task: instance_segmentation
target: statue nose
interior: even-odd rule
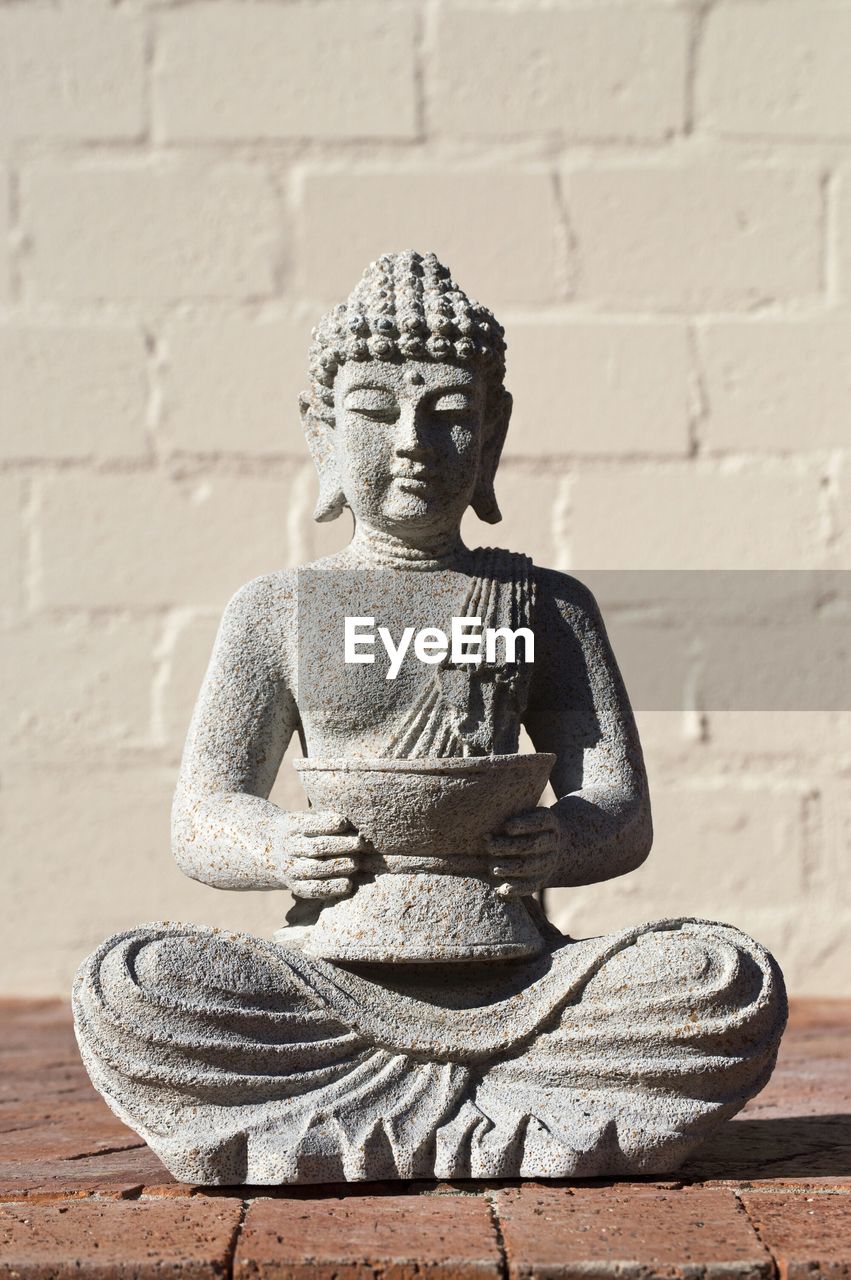
[[[415,406],[406,406],[401,411],[397,426],[395,445],[395,451],[398,456],[412,458],[422,458],[427,455],[428,450],[423,441],[421,428]]]

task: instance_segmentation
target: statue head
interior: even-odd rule
[[[468,297],[434,255],[408,251],[384,255],[369,266],[347,301],[325,315],[314,330],[310,354],[311,388],[299,398],[304,427],[321,486],[315,516],[318,521],[334,520],[347,505],[357,519],[401,534],[444,528],[458,522],[469,504],[483,521],[496,522],[501,518],[494,491],[494,479],[510,416],[511,398],[504,388],[505,352],[503,330],[490,311]]]

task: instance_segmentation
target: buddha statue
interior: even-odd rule
[[[348,506],[355,528],[347,548],[301,569],[266,574],[239,590],[226,609],[188,735],[173,810],[173,854],[188,876],[225,890],[289,890],[295,903],[273,939],[170,923],[150,924],[110,938],[80,967],[73,994],[77,1040],[92,1080],[116,1114],[143,1137],[177,1178],[204,1184],[268,1184],[399,1178],[532,1178],[668,1173],[766,1084],[787,1015],[782,975],[767,951],[732,926],[669,918],[589,940],[565,937],[545,918],[539,891],[596,882],[631,872],[645,860],[653,839],[647,781],[633,713],[594,598],[579,581],[500,548],[467,549],[458,530],[469,505],[485,523],[501,519],[493,485],[510,415],[503,330],[489,311],[465,295],[434,255],[400,251],[373,262],[352,293],[315,328],[301,416],[320,482],[316,520],[333,520]],[[304,812],[284,812],[268,799],[288,744],[297,733],[302,754],[295,763],[311,804]],[[556,803],[538,803],[549,779]],[[518,751],[523,727],[535,751]]]

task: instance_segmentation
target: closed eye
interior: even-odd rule
[[[361,389],[350,392],[345,401],[345,408],[371,420],[390,422],[396,421],[399,415],[399,407],[395,397],[387,393],[369,389]]]

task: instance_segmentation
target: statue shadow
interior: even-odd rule
[[[835,1178],[851,1180],[851,1114],[826,1114],[814,1116],[795,1116],[770,1119],[735,1118],[707,1140],[695,1155],[677,1171],[677,1178],[690,1181],[702,1181],[712,1179],[740,1180]]]

